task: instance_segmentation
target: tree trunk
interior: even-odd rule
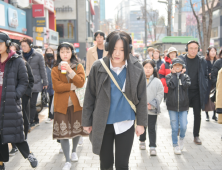
[[[200,41],[200,45],[203,46],[203,41],[201,33],[201,28],[200,21],[196,13],[195,12],[193,5],[192,0],[190,0],[190,3],[192,10],[197,22],[197,25],[198,33]]]
[[[203,41],[204,43],[202,45],[202,50],[204,54],[206,50],[207,36],[207,32],[206,21],[206,17],[205,4],[205,0],[201,0],[202,8],[202,20],[203,34]]]
[[[206,4],[208,9],[209,23],[208,24],[207,37],[206,48],[208,48],[210,43],[211,34],[212,26],[213,19],[212,18],[213,9],[215,0],[212,1],[211,6],[210,8],[209,5],[208,0],[206,0]]]

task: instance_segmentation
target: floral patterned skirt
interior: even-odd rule
[[[65,114],[60,113],[56,112],[54,114],[53,134],[53,139],[71,139],[77,136],[88,136],[87,132],[84,131],[82,125],[81,127],[82,111],[80,111],[74,112],[74,106],[69,106],[67,109],[67,113]]]

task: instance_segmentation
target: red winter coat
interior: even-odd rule
[[[165,77],[169,74],[171,73],[170,68],[170,64],[172,64],[172,62],[170,58],[169,57],[165,57],[165,60],[166,62],[162,64],[159,70],[159,76],[162,83],[164,87],[164,93],[168,93],[168,89],[166,81],[166,78]]]

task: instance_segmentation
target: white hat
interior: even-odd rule
[[[177,53],[178,52],[176,48],[174,47],[170,47],[168,50],[168,51],[167,55],[171,53],[172,52],[176,52]]]

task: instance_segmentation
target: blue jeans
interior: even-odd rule
[[[175,111],[168,110],[170,118],[170,122],[172,130],[172,135],[173,147],[174,147],[178,146],[178,137],[177,137],[179,129],[180,127],[180,139],[184,139],[187,128],[187,122],[188,124],[187,117],[188,111],[177,112]]]

